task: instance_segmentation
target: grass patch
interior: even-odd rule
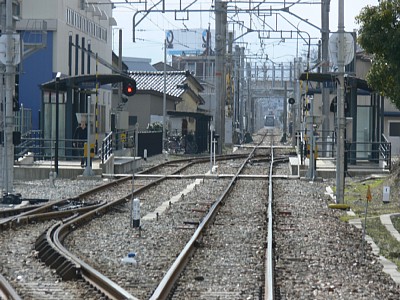
[[[397,265],[397,268],[400,269],[400,243],[387,231],[385,226],[381,222],[379,217],[372,218],[367,218],[367,222],[366,233],[371,236],[374,241],[380,249],[380,255],[381,255],[390,260]],[[363,222],[364,225],[364,219]]]
[[[400,212],[400,208],[398,204],[394,201],[392,196],[392,201],[386,204],[382,202],[383,192],[383,186],[386,184],[383,178],[378,180],[370,180],[363,182],[353,182],[346,185],[344,193],[345,195],[345,203],[350,205],[355,214],[359,217],[365,213],[367,191],[369,185],[371,190],[372,200],[368,204],[368,216],[377,216],[390,213],[396,212]]]
[[[397,268],[400,269],[400,242],[395,239],[386,229],[386,228],[381,222],[379,216],[383,214],[400,213],[400,209],[397,197],[399,193],[398,189],[399,183],[396,176],[374,180],[374,179],[365,181],[351,182],[346,185],[344,193],[345,197],[344,202],[349,205],[356,216],[351,216],[343,215],[340,219],[344,221],[347,221],[353,218],[361,218],[364,224],[367,192],[369,185],[370,188],[372,199],[368,204],[367,225],[366,232],[374,241],[380,249],[380,254],[390,260],[397,265]],[[383,203],[383,186],[391,186],[391,198],[389,203]],[[397,230],[400,232],[400,218],[393,218],[392,222]]]

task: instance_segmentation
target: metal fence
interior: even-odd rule
[[[382,141],[378,142],[345,142],[345,155],[344,159],[345,167],[345,172],[350,167],[358,169],[386,169],[391,171],[392,162],[391,149],[391,144],[386,137],[382,134]],[[318,138],[314,141],[315,145],[314,151],[315,159],[326,158],[336,159],[336,135],[332,133],[325,141],[320,138]],[[310,157],[311,145],[310,138],[305,140],[304,135],[301,135],[300,148],[301,161],[303,164],[305,159]]]
[[[32,130],[21,135],[20,143],[14,147],[14,159],[17,160],[22,157],[23,157],[29,153],[33,156],[34,160],[51,160],[54,158],[55,148],[55,140],[49,139],[44,138],[41,130]],[[73,143],[81,142],[80,140],[72,139],[60,139],[59,142],[60,146],[59,151],[59,160],[71,160],[80,159],[83,148],[72,147]],[[70,145],[72,146],[65,146]]]
[[[128,130],[115,133],[113,132],[108,133],[100,145],[98,153],[95,153],[95,157],[99,157],[103,163],[107,160],[109,156],[117,150],[122,149],[135,149],[136,154],[140,156],[144,155],[145,148],[148,156],[156,155],[162,153],[162,132],[155,132],[149,131],[137,132],[134,130]],[[17,160],[29,153],[33,157],[35,161],[42,160],[53,160],[55,151],[55,140],[44,138],[41,130],[32,130],[22,135],[19,143],[14,148],[14,159]],[[80,159],[83,148],[78,148],[72,147],[73,143],[80,141],[73,139],[59,139],[59,160],[76,160]]]
[[[104,164],[111,155],[113,152],[113,143],[112,132],[111,132],[103,139],[101,147],[101,160],[103,164]]]

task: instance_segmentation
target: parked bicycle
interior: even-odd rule
[[[164,143],[164,150],[171,154],[182,154],[186,151],[184,151],[184,147],[182,147],[182,140],[181,136],[177,135],[175,136],[168,136],[166,141]]]

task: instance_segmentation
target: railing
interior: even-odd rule
[[[391,144],[383,134],[381,142],[345,142],[345,170],[347,170],[349,166],[359,169],[366,169],[383,168],[391,171]],[[316,139],[314,152],[316,155],[316,159],[325,158],[336,158],[336,140],[334,132],[323,141],[318,135]],[[304,140],[303,133],[300,133],[300,148],[301,162],[304,163],[305,158],[309,158],[310,150],[309,144],[311,139]]]
[[[107,136],[103,139],[101,147],[101,157],[102,165],[110,157],[113,152],[113,135],[111,131]]]
[[[20,144],[16,145],[14,149],[14,159],[17,160],[27,154],[31,152],[35,161],[40,160],[52,160],[54,157],[55,141],[52,139],[47,139],[42,136],[42,132],[38,130],[28,132],[22,136]],[[76,148],[72,147],[73,143],[81,142],[80,140],[72,139],[59,139],[59,160],[74,160],[79,159],[83,148]]]
[[[129,130],[119,130],[115,132],[113,132],[114,139],[114,143],[113,144],[115,150],[117,150],[125,148],[135,148],[135,141],[136,129],[131,129]]]
[[[42,151],[40,150],[43,146],[44,143],[43,140],[42,132],[39,130],[32,130],[34,131],[29,131],[21,136],[21,142],[20,144],[15,146],[14,154],[15,160],[25,155],[29,152],[31,152],[41,154]]]
[[[390,172],[391,170],[391,164],[392,166],[391,157],[391,144],[388,140],[384,134],[382,134],[382,141],[380,144],[379,149],[381,157],[383,158],[387,169],[389,169]]]
[[[54,157],[54,152],[55,140],[43,138],[41,130],[34,130],[36,131],[31,131],[25,134],[21,137],[21,143],[15,146],[14,159],[17,160],[31,152],[35,161],[40,160],[52,160]],[[59,160],[75,160],[80,159],[83,148],[72,147],[73,143],[79,142],[79,140],[71,139],[63,139],[59,141]],[[111,132],[102,140],[100,157],[103,163],[110,157],[114,150],[113,132]]]

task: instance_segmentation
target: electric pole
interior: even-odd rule
[[[344,0],[339,0],[338,28],[339,39],[338,40],[338,77],[339,85],[337,88],[337,126],[338,124],[337,132],[338,130],[337,139],[337,150],[336,173],[336,203],[344,203],[344,157],[345,129],[344,106],[344,74],[345,70],[344,61]]]
[[[245,90],[244,71],[244,56],[245,58],[244,52],[245,48],[241,46],[240,51],[240,62],[239,66],[240,78],[239,82],[240,80],[239,89],[240,87],[239,94],[239,101],[240,105],[239,112],[240,134],[242,135],[242,140],[244,136],[245,125],[244,122],[245,111],[244,90]]]
[[[215,90],[216,104],[215,123],[215,127],[216,133],[220,135],[217,151],[218,154],[222,154],[222,146],[225,140],[225,94],[226,90],[225,88],[226,84],[225,79],[225,70],[224,63],[226,51],[226,35],[227,13],[227,3],[220,0],[216,0],[215,5],[215,25],[216,29],[215,38]]]
[[[329,20],[330,0],[323,0],[321,4],[321,26],[322,24],[321,33],[321,54],[322,66],[321,68],[322,74],[326,74],[328,71],[328,62],[329,40]],[[329,89],[324,81],[322,84],[322,93],[323,115],[324,117],[322,125],[322,136],[323,144],[321,153],[326,153],[327,147],[327,139],[330,129],[330,122],[329,118],[330,112]]]
[[[3,34],[1,36],[2,41],[6,43],[5,52],[5,64],[2,60],[2,63],[6,66],[1,68],[4,75],[4,86],[2,86],[3,112],[4,119],[3,124],[4,131],[2,167],[3,185],[4,192],[9,195],[13,190],[13,186],[14,172],[13,167],[14,157],[13,134],[14,124],[13,101],[13,91],[15,84],[15,79],[16,63],[19,63],[19,58],[16,56],[15,49],[20,46],[16,43],[15,24],[13,20],[13,12],[12,8],[13,4],[13,0],[6,0],[1,5],[3,18],[5,11],[5,23],[2,17],[2,30]]]

